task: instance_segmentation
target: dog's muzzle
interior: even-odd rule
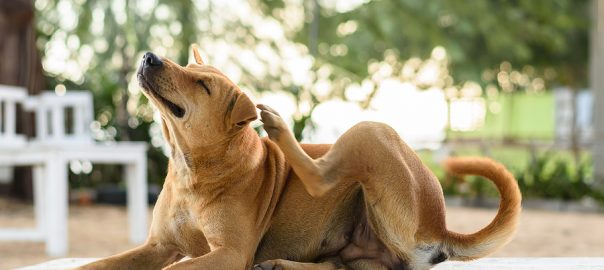
[[[137,73],[142,75],[147,76],[152,72],[159,69],[163,66],[163,63],[161,59],[156,55],[150,52],[146,52],[143,57],[143,59],[137,71]]]
[[[146,52],[143,57],[143,59],[137,71],[137,75],[140,81],[143,88],[153,88],[149,84],[150,78],[154,76],[154,73],[159,70],[163,67],[163,62],[159,57],[154,54],[150,52]]]
[[[143,61],[142,64],[143,68],[150,68],[159,67],[163,66],[163,63],[159,57],[152,53],[151,52],[147,52],[143,57]]]
[[[160,70],[164,65],[161,59],[157,56],[150,52],[144,53],[143,59],[137,71],[137,76],[139,83],[143,89],[143,90],[152,95],[167,107],[176,117],[181,118],[185,115],[185,110],[181,107],[164,97],[156,83],[152,82],[156,72]]]

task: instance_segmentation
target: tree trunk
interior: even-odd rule
[[[0,1],[0,84],[3,84],[26,87],[30,95],[40,93],[44,85],[44,80],[42,69],[41,60],[36,47],[36,34],[34,17],[35,11],[33,0],[12,0],[10,1]],[[31,199],[32,195],[31,172],[31,168],[15,167],[12,185],[10,189],[11,194],[24,198]],[[19,110],[17,117],[17,132],[26,135],[30,137],[34,136],[35,126],[33,115]]]
[[[594,120],[593,155],[594,177],[597,184],[604,191],[604,76],[601,75],[604,70],[604,3],[597,0],[593,0],[593,22],[592,22],[590,67],[591,69],[590,79],[591,88],[593,92],[594,99]]]

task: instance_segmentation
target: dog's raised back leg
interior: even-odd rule
[[[431,257],[438,253],[442,238],[446,232],[445,225],[444,201],[440,185],[437,180],[423,164],[411,148],[406,145],[392,128],[384,124],[372,122],[364,122],[356,125],[340,137],[323,157],[316,159],[310,158],[302,149],[277,113],[266,106],[259,105],[262,120],[269,136],[283,151],[286,159],[300,178],[309,194],[313,196],[329,196],[329,190],[341,181],[356,181],[361,183],[364,195],[369,226],[387,247],[400,261],[385,261],[384,264],[407,264],[413,269],[422,269],[428,266]],[[340,255],[352,260],[364,256],[363,252]],[[430,209],[429,215],[425,215],[424,209]],[[430,225],[424,229],[424,223]],[[418,231],[422,223],[422,232]],[[426,236],[420,240],[417,236]],[[375,242],[366,242],[367,246]]]
[[[149,242],[140,246],[116,255],[111,256],[89,264],[76,268],[83,270],[106,270],[110,269],[115,270],[148,269],[161,269],[181,259],[183,256],[179,254],[176,250],[162,245],[158,243]]]
[[[357,181],[362,185],[369,228],[375,231],[375,235],[402,261],[385,260],[384,266],[390,263],[404,263],[412,269],[429,269],[433,265],[449,259],[458,260],[470,260],[486,256],[506,244],[514,234],[520,212],[521,195],[517,184],[512,174],[501,165],[491,160],[474,158],[452,160],[448,164],[449,169],[455,173],[480,175],[494,182],[501,195],[500,209],[494,220],[486,227],[475,233],[466,235],[448,231],[445,222],[445,212],[443,192],[438,180],[422,162],[412,149],[403,142],[394,129],[384,124],[372,122],[364,122],[357,124],[340,137],[326,154],[318,159],[311,159],[302,149],[277,113],[265,106],[259,105],[263,122],[270,137],[282,150],[287,160],[312,196],[321,196],[329,193],[330,188],[340,181]],[[354,259],[358,254],[367,255],[369,250],[361,247],[381,243],[374,241],[364,241],[372,237],[359,237],[360,252],[347,253],[345,247],[339,257]]]
[[[326,164],[314,160],[304,152],[283,120],[275,110],[265,105],[261,104],[257,106],[261,111],[261,120],[264,124],[264,128],[267,132],[271,140],[277,144],[283,152],[286,159],[300,178],[309,194],[314,197],[323,195],[335,185],[336,180],[327,178],[324,174],[326,169],[321,166]]]

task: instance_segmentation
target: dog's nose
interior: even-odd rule
[[[154,54],[150,52],[148,52],[144,54],[143,59],[143,66],[144,68],[151,67],[159,67],[163,65],[163,64],[160,58]]]

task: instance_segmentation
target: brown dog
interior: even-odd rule
[[[476,174],[491,179],[500,191],[502,197],[499,211],[491,224],[474,234],[465,235],[447,231],[445,223],[445,210],[442,191],[437,179],[389,125],[370,122],[359,123],[341,136],[334,145],[299,145],[279,115],[267,106],[259,105],[262,120],[270,138],[260,138],[248,123],[258,117],[254,104],[224,75],[216,69],[203,63],[194,48],[196,63],[185,68],[147,52],[138,71],[138,78],[145,94],[160,110],[163,120],[163,133],[172,150],[165,185],[154,209],[149,238],[142,246],[82,267],[86,269],[268,269],[427,269],[445,260],[470,260],[488,255],[509,241],[517,225],[521,196],[514,178],[504,167],[488,159],[455,159],[447,161],[448,169],[456,174]],[[193,258],[177,263],[184,255]]]

